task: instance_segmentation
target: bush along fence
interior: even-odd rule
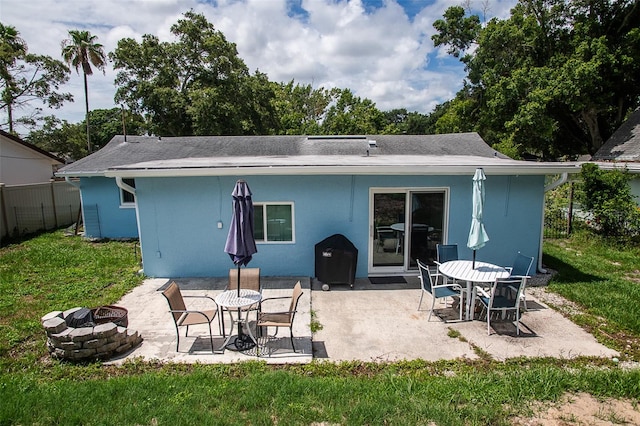
[[[23,185],[14,185],[8,186],[0,183],[0,241],[11,238],[18,238],[26,235],[70,225],[78,221],[80,210],[80,197],[78,188],[65,181],[52,181],[47,183]]]

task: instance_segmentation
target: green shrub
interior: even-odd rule
[[[577,196],[583,207],[593,214],[594,222],[593,226],[606,236],[640,236],[640,213],[632,195],[629,184],[631,177],[626,169],[619,169],[607,171],[600,169],[596,164],[588,163],[583,165],[581,175],[582,181]]]

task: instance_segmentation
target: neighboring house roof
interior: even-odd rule
[[[476,132],[438,135],[378,135],[356,136],[222,136],[156,137],[127,136],[126,143],[123,136],[116,136],[101,150],[63,168],[57,174],[67,176],[106,176],[111,177],[228,175],[249,174],[437,174],[468,173],[478,167],[490,168],[497,174],[547,174],[571,171],[576,167],[567,163],[536,163],[512,160],[488,146]]]
[[[612,135],[593,156],[591,160],[598,161],[607,161],[640,162],[640,109],[636,109],[629,117]]]
[[[34,145],[23,140],[16,136],[2,130],[0,130],[0,136],[3,136],[18,144],[19,144],[37,153],[47,157],[55,162],[61,164],[65,163],[64,159],[58,157]]]

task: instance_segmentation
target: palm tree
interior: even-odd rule
[[[93,74],[91,64],[104,72],[107,60],[103,49],[103,45],[96,42],[97,36],[91,35],[89,31],[73,30],[69,30],[70,39],[63,40],[62,45],[62,57],[68,64],[74,67],[78,73],[81,66],[83,70],[85,99],[86,115],[87,145],[89,154],[91,153],[89,113],[87,76]]]
[[[1,95],[1,102],[2,106],[6,105],[9,129],[9,133],[13,133],[13,92],[16,91],[14,78],[10,70],[16,63],[17,59],[23,57],[27,52],[27,43],[19,36],[19,32],[14,27],[0,23],[0,88],[3,87]]]

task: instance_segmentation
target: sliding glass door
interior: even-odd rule
[[[404,266],[404,257],[403,242],[406,201],[406,194],[398,192],[381,193],[373,193],[373,222],[374,226],[373,233],[373,253],[372,258],[373,264],[373,268],[382,268],[403,270]]]
[[[370,215],[371,225],[370,252],[369,271],[376,273],[385,273],[404,272],[417,268],[416,259],[432,264],[435,259],[435,246],[443,241],[443,231],[446,227],[446,199],[447,193],[445,189],[399,189],[375,189],[371,191],[371,210]]]

